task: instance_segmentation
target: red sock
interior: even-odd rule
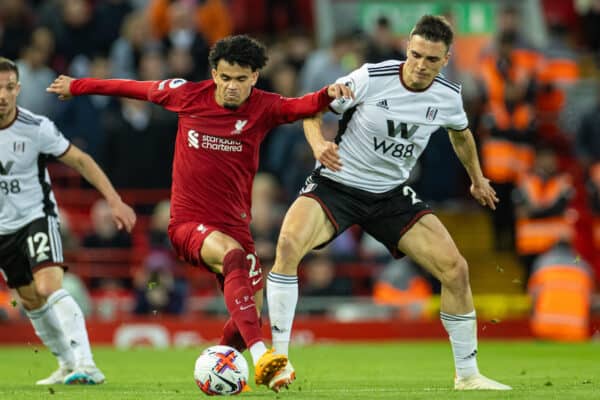
[[[241,352],[247,349],[244,341],[232,318],[229,318],[225,325],[223,329],[223,334],[220,340],[219,344],[229,346],[234,348]]]
[[[224,291],[225,303],[233,321],[248,348],[255,343],[262,340],[262,333],[259,325],[259,321],[251,287],[249,283],[248,276],[249,266],[245,256],[245,252],[240,249],[235,249],[228,252],[225,256],[223,261]]]

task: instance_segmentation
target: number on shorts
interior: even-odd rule
[[[34,235],[30,235],[27,239],[28,248],[31,259],[37,256],[37,258],[48,258],[46,253],[50,251],[50,247],[48,245],[48,235],[43,232],[38,232]]]
[[[247,254],[246,259],[250,260],[251,263],[251,267],[249,273],[249,277],[252,278],[254,277],[262,274],[261,268],[258,265],[256,256],[253,254]]]
[[[409,186],[404,186],[403,191],[403,195],[411,198],[411,204],[413,205],[423,201],[418,198],[416,192]]]

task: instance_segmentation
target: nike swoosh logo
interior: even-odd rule
[[[255,307],[255,305],[254,304],[250,304],[245,306],[240,306],[240,310],[243,311],[253,307]]]
[[[257,284],[262,280],[262,276],[258,278],[252,280],[252,285],[256,285]]]

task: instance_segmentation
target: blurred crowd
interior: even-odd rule
[[[381,15],[368,30],[348,29],[337,33],[329,45],[318,48],[313,32],[312,1],[190,0],[4,0],[0,1],[0,55],[17,60],[21,76],[20,106],[53,119],[66,137],[95,157],[118,189],[169,189],[177,116],[147,102],[88,95],[61,103],[44,90],[59,73],[82,77],[160,80],[173,76],[198,81],[210,77],[207,56],[211,45],[221,37],[235,33],[251,33],[267,43],[270,61],[261,74],[257,87],[293,97],[318,89],[363,64],[404,58],[406,36],[394,32],[394,22]],[[477,65],[465,70],[454,61],[462,55],[456,51],[444,72],[448,79],[462,82],[465,107],[478,142],[484,173],[492,180],[502,203],[491,216],[495,251],[518,254],[528,277],[535,269],[537,259],[562,244],[591,264],[600,244],[600,0],[542,1],[547,38],[543,49],[529,42],[517,3],[509,2],[498,10],[496,31],[477,53]],[[91,277],[82,284],[96,293],[127,293],[135,313],[183,313],[194,285],[179,273],[167,241],[168,203],[160,202],[148,217],[142,242],[118,231],[111,222],[106,204],[100,201],[91,206],[89,233],[68,235],[69,209],[64,210],[65,247],[82,252],[81,248],[143,249],[143,255],[130,277]],[[437,283],[418,268],[401,267],[370,237],[352,228],[322,252],[311,255],[301,273],[301,290],[310,295],[329,296],[368,295],[392,304],[421,298],[439,290]],[[261,162],[253,193],[253,231],[258,254],[266,270],[273,261],[278,230],[285,211],[314,166],[314,157],[304,138],[301,122],[278,127],[270,134],[261,149]],[[435,134],[412,179],[412,184],[423,199],[441,205],[468,200],[468,182],[445,134]],[[337,119],[326,114],[323,126],[325,136],[333,140],[337,131]],[[341,264],[364,265],[355,276],[339,274]],[[402,268],[406,273],[392,273]]]

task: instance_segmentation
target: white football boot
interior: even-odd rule
[[[268,387],[274,391],[279,392],[283,387],[287,388],[296,378],[295,371],[289,359],[285,367],[276,374],[269,382]]]
[[[47,385],[62,384],[65,378],[71,373],[72,373],[73,369],[68,367],[60,367],[55,371],[48,377],[37,381],[35,385]]]
[[[78,367],[74,370],[69,375],[64,378],[64,384],[102,384],[105,380],[105,376],[95,365],[88,366]]]
[[[480,374],[476,374],[468,377],[455,378],[454,389],[457,390],[513,390],[510,386],[503,384],[488,378]]]

